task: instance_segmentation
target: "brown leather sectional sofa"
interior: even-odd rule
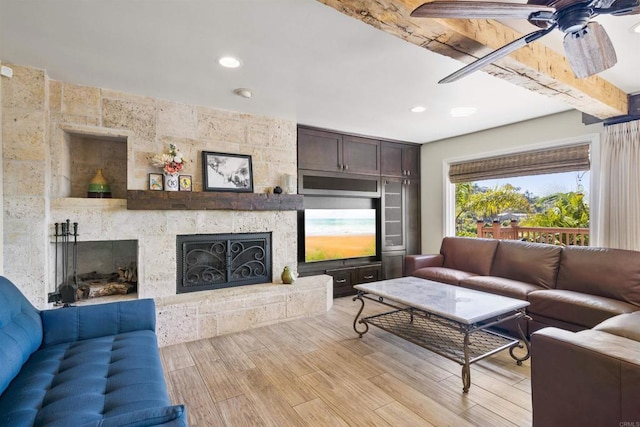
[[[531,335],[531,377],[534,427],[577,426],[640,426],[640,252],[601,248],[561,247],[513,241],[504,241],[468,238],[444,238],[439,255],[407,256],[405,268],[409,275],[527,300],[531,303],[527,310],[532,319],[527,326]]]
[[[445,237],[442,242],[440,254],[406,256],[405,267],[407,274],[423,278],[530,301],[528,312],[532,319],[527,327],[529,333],[547,326],[552,326],[571,331],[578,331],[592,328],[610,317],[640,310],[640,252],[601,248],[583,247],[564,247],[515,241],[454,237]]]
[[[533,427],[568,426],[600,427],[605,426],[619,427],[640,425],[640,311],[619,315],[604,321],[592,329],[575,332],[554,328],[545,328],[531,335],[531,372],[533,419]]]

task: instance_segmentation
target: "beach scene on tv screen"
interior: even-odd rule
[[[374,209],[307,209],[305,213],[305,262],[311,262],[337,259],[376,256],[376,213]]]

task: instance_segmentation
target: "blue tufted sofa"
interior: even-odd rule
[[[25,426],[187,426],[186,411],[183,405],[170,406],[155,334],[155,306],[151,299],[38,311],[9,280],[0,276],[0,426],[20,427]]]

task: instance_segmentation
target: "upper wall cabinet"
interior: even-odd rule
[[[381,144],[381,173],[383,176],[400,177],[406,177],[419,176],[420,172],[419,168],[420,162],[420,146],[416,145],[387,142],[383,141]]]
[[[335,172],[343,172],[373,175],[380,175],[381,156],[380,147],[380,141],[366,138],[344,135],[338,133],[298,127],[298,168],[302,169]]]

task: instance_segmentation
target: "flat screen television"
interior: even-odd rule
[[[376,241],[376,209],[304,209],[304,262],[311,262],[376,256],[377,252]]]

